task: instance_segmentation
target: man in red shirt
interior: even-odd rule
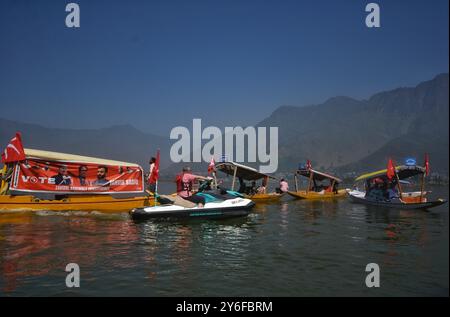
[[[192,174],[190,167],[184,167],[182,173],[178,175],[176,179],[177,187],[177,195],[184,199],[192,202],[196,204],[200,207],[203,207],[205,203],[205,198],[198,195],[193,194],[192,190],[194,181],[199,180],[207,180],[210,178]]]

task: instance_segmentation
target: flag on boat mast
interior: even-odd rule
[[[387,170],[386,174],[388,179],[391,180],[392,180],[395,175],[395,169],[392,159],[389,159],[388,161]]]
[[[428,176],[429,174],[430,169],[429,162],[429,157],[427,152],[425,155],[425,160],[424,164],[425,170],[425,175]]]
[[[312,168],[312,165],[310,160],[308,159],[306,163],[306,169],[309,170]]]
[[[21,137],[21,133],[17,131],[15,137],[12,138],[7,146],[1,156],[2,158],[2,163],[8,163],[20,161],[25,160],[26,158],[22,143]]]
[[[208,166],[208,173],[216,172],[215,171],[215,164],[214,155],[213,157],[212,155],[211,160]]]

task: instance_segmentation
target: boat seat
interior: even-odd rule
[[[196,207],[196,204],[182,198],[177,195],[174,196],[170,195],[160,195],[160,197],[170,200],[175,205],[187,208],[191,208]]]

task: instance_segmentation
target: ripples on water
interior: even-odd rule
[[[345,199],[332,202],[310,201],[297,201],[284,197],[280,203],[269,205],[257,205],[249,217],[222,221],[156,222],[134,223],[127,214],[112,214],[73,212],[67,213],[43,211],[35,214],[0,212],[0,294],[4,296],[83,295],[174,296],[381,296],[448,295],[448,204],[428,212],[389,210],[351,204]],[[379,263],[381,270],[381,286],[378,290],[365,288],[365,265],[372,262]],[[72,262],[79,263],[81,272],[81,287],[77,290],[65,288],[65,265]],[[448,188],[435,188],[434,192],[448,198]]]

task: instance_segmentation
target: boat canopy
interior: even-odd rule
[[[321,181],[328,179],[333,180],[337,183],[341,183],[343,181],[342,180],[332,175],[317,171],[313,169],[300,169],[296,171],[296,174],[299,175],[309,178],[311,177],[311,173],[312,175],[312,179],[316,180]]]
[[[222,162],[215,165],[216,169],[228,175],[235,176],[242,179],[251,181],[260,179],[267,178],[275,179],[275,177],[262,173],[255,169],[244,165],[233,162]]]
[[[412,177],[421,174],[425,173],[426,169],[423,167],[415,165],[411,166],[402,165],[400,166],[396,166],[395,169],[398,176],[400,180]],[[355,181],[358,181],[372,179],[378,177],[387,177],[386,172],[387,174],[387,169],[383,169],[375,172],[364,174],[356,178]]]
[[[130,167],[141,167],[137,164],[131,163],[112,160],[98,158],[71,154],[55,152],[47,151],[25,148],[24,151],[27,159],[33,159],[46,160],[68,162],[80,162],[97,164],[106,165],[112,165]]]

